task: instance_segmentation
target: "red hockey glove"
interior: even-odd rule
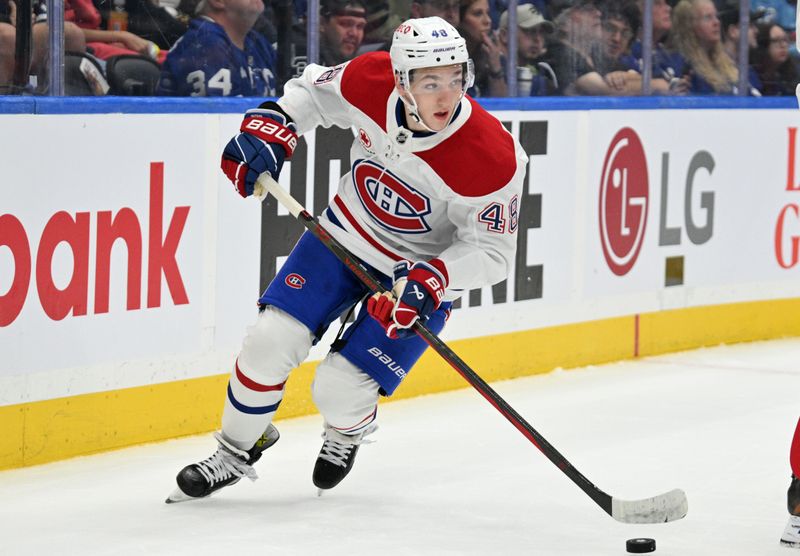
[[[397,328],[392,318],[392,314],[395,304],[394,296],[389,292],[381,294],[376,293],[367,300],[367,312],[376,320],[377,320],[386,331],[386,335],[393,340],[399,337],[397,333]]]
[[[428,262],[418,262],[412,265],[407,261],[398,262],[394,268],[394,297],[386,294],[369,298],[367,310],[386,330],[390,338],[403,338],[413,335],[412,327],[419,318],[424,323],[427,319],[441,304],[447,284],[447,275],[445,266],[440,260],[434,259]]]

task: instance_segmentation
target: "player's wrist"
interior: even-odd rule
[[[286,120],[286,124],[293,123],[294,119],[288,114],[281,105],[274,101],[266,101],[259,105],[258,110],[268,110],[280,113]]]

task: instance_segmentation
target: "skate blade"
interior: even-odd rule
[[[201,498],[186,495],[180,488],[176,488],[167,498],[164,503],[170,504],[183,502],[193,500],[197,500]]]
[[[317,490],[317,496],[320,497],[321,497],[324,491],[323,489],[319,488]]]

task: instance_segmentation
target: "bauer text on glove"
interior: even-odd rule
[[[284,160],[290,159],[297,144],[296,126],[290,117],[274,102],[266,102],[257,109],[250,110],[246,113],[238,134],[229,141],[223,152],[221,163],[222,170],[234,185],[241,196],[246,197],[252,195],[256,181],[262,173],[268,172],[274,180],[278,180]]]

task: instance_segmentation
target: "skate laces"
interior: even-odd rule
[[[197,464],[197,468],[210,484],[212,485],[225,480],[233,476],[241,478],[246,477],[254,482],[258,477],[254,468],[246,463],[247,453],[234,447],[224,440],[219,433],[213,434],[220,444],[218,449],[213,455]]]
[[[365,440],[364,437],[377,429],[377,425],[374,425],[357,434],[353,435],[346,435],[327,427],[321,436],[325,439],[320,453],[318,457],[335,465],[342,467],[347,467],[347,461],[354,446],[376,442],[372,440]]]

